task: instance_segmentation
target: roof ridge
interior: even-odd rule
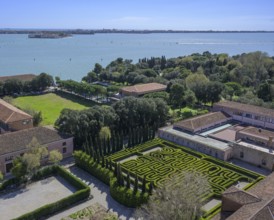
[[[232,186],[233,190],[234,189],[238,191],[227,192],[225,193],[224,191],[223,195],[235,194],[241,192],[253,197],[259,199],[261,202],[262,199],[258,197],[258,196],[254,194],[249,192],[250,191],[245,191],[236,187],[237,186]]]
[[[14,114],[15,114],[14,110],[10,115],[5,121],[6,124],[13,115]]]
[[[273,197],[270,201],[269,199],[268,201],[263,204],[265,205],[261,205],[263,206],[259,208],[256,213],[255,213],[248,219],[252,219],[254,217],[261,211],[265,208],[267,208],[267,209],[274,220],[274,217],[271,210],[270,209],[269,204],[273,199]]]

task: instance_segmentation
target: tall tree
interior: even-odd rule
[[[174,84],[171,86],[170,93],[170,102],[173,106],[181,108],[183,104],[184,97],[184,93],[185,89],[183,85],[179,84]]]
[[[135,215],[137,219],[156,220],[160,220],[173,219],[177,220],[186,219],[198,219],[202,213],[201,209],[202,205],[202,201],[201,200],[205,193],[212,189],[211,188],[206,178],[200,174],[196,173],[185,172],[180,175],[174,175],[174,177],[168,181],[161,187],[155,189],[155,193],[149,198],[149,202],[136,211]]]

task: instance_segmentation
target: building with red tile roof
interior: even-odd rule
[[[167,86],[162,84],[156,83],[148,83],[146,84],[136,84],[138,85],[124,87],[120,89],[120,95],[123,96],[132,96],[136,97],[144,95],[149,93],[156,92],[165,91],[167,87]]]
[[[16,131],[24,129],[32,128],[33,126],[33,117],[30,115],[17,108],[1,99],[0,100],[0,131]]]

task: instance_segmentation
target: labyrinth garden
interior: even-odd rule
[[[198,172],[206,176],[213,189],[202,199],[207,200],[214,198],[219,198],[224,191],[232,185],[236,185],[238,183],[245,183],[245,190],[264,178],[258,174],[206,155],[161,139],[155,139],[141,145],[123,150],[106,157],[107,159],[117,163],[120,163],[123,173],[129,172],[131,176],[138,175],[139,180],[145,177],[147,182],[153,182],[155,186],[160,186],[165,181],[171,178],[174,174],[178,175],[182,175],[182,171]]]

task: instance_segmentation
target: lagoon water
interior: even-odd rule
[[[48,73],[54,76],[58,76],[62,79],[71,79],[79,81],[88,72],[93,69],[95,63],[97,62],[104,66],[119,57],[126,59],[132,59],[135,64],[139,58],[150,57],[158,57],[163,55],[167,58],[175,57],[208,51],[212,53],[225,53],[232,55],[257,51],[263,51],[274,57],[274,33],[188,33],[170,34],[167,33],[163,34],[106,34],[84,35],[74,35],[73,37],[60,39],[29,39],[27,35],[21,34],[4,34],[0,35],[0,76],[30,73],[38,74],[42,72]]]

